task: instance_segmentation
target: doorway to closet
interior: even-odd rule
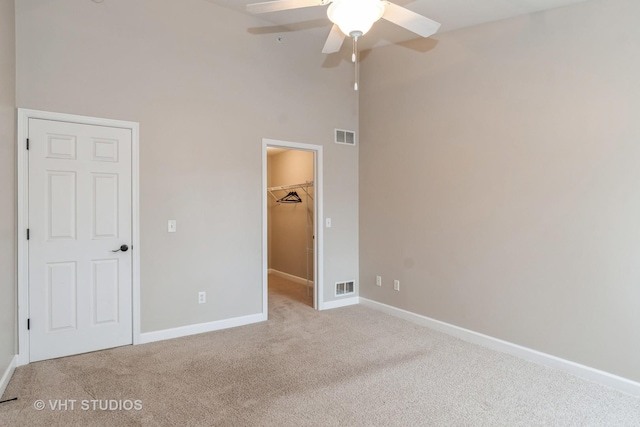
[[[311,149],[306,145],[271,141],[271,144],[265,143],[266,158],[265,163],[265,216],[266,246],[265,297],[269,296],[287,300],[288,303],[300,304],[319,309],[321,305],[318,281],[318,213],[319,197],[317,175],[318,151]]]

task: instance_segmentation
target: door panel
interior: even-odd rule
[[[76,214],[77,210],[76,201],[76,173],[67,171],[47,171],[47,187],[45,196],[47,209],[48,240],[70,239],[75,241],[76,233]]]
[[[77,301],[77,287],[76,262],[67,262],[65,263],[51,263],[47,264],[47,273],[46,301],[49,308],[48,332],[68,331],[76,329],[77,321],[76,313]]]
[[[92,239],[118,239],[118,219],[119,215],[118,206],[119,197],[118,178],[118,174],[97,174],[93,173],[91,177],[93,181],[92,192],[93,204],[92,208],[93,230]]]
[[[93,320],[94,324],[118,323],[118,283],[119,259],[107,259],[105,260],[96,260],[92,261],[92,282],[94,290],[93,311]]]
[[[112,252],[124,244],[131,245],[132,228],[131,181],[131,151],[132,137],[131,130],[36,119],[29,119],[29,227],[30,231],[29,252],[30,361],[35,361],[132,344],[132,303],[131,252]]]

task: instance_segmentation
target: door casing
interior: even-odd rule
[[[17,150],[17,182],[18,216],[17,220],[18,240],[17,280],[18,286],[18,367],[30,363],[29,350],[29,332],[27,328],[27,322],[29,318],[29,286],[28,277],[29,267],[28,246],[26,236],[26,231],[29,227],[28,221],[29,215],[28,205],[29,187],[28,182],[29,168],[26,144],[29,133],[29,118],[101,126],[122,128],[131,130],[132,140],[132,182],[132,239],[131,243],[132,251],[132,332],[134,345],[140,343],[140,227],[139,204],[139,123],[133,122],[26,109],[18,109]]]

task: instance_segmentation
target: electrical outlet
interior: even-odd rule
[[[199,304],[203,304],[206,303],[206,292],[199,292],[198,295],[198,302]]]
[[[400,289],[400,281],[398,280],[394,280],[394,289],[395,291],[399,291]]]
[[[376,276],[376,285],[378,286],[382,286],[382,280],[381,276]]]

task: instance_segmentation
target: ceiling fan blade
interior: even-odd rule
[[[346,37],[340,30],[338,26],[334,24],[330,32],[323,49],[322,52],[326,54],[338,52],[341,48],[344,40]]]
[[[293,9],[324,5],[328,1],[320,0],[279,0],[273,1],[249,4],[245,7],[247,11],[254,14],[259,14],[279,11]]]
[[[419,35],[426,38],[436,33],[438,30],[441,24],[407,9],[390,2],[385,2],[385,11],[382,18],[402,27]]]

